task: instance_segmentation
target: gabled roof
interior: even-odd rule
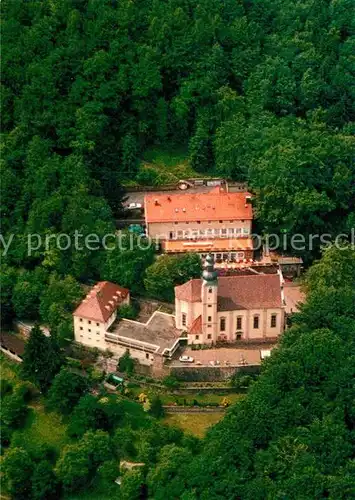
[[[119,307],[122,302],[129,294],[129,290],[107,281],[101,281],[94,286],[74,312],[73,315],[100,322],[106,322],[115,310]]]
[[[280,278],[279,274],[269,275],[263,275],[231,276],[218,278],[218,290],[217,307],[218,311],[270,308],[279,308],[283,307]],[[195,279],[175,288],[176,297],[181,300],[189,302],[197,302],[201,301],[201,290],[202,280]]]
[[[175,297],[179,299],[184,301],[195,302],[201,302],[201,279],[192,279],[182,285],[175,287]]]
[[[200,314],[193,322],[189,330],[189,334],[198,334],[202,333],[202,317]]]
[[[247,197],[251,197],[250,192],[240,192],[230,193],[220,188],[216,188],[207,193],[177,194],[147,194],[144,199],[145,217],[147,223],[162,222],[178,222],[218,220],[251,220],[253,216],[251,204],[247,202]]]

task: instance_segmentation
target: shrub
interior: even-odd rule
[[[179,381],[177,380],[175,376],[171,375],[170,375],[166,377],[165,377],[162,382],[164,386],[170,389],[178,388],[180,385]]]
[[[138,313],[138,308],[134,306],[131,304],[124,304],[119,308],[118,313],[119,317],[125,319],[134,319],[137,317]]]
[[[142,168],[142,166],[136,177],[136,180],[139,184],[147,186],[153,186],[157,185],[158,181],[158,175],[156,171],[154,169],[150,168]]]

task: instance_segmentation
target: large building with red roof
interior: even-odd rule
[[[247,192],[230,192],[225,188],[217,187],[206,193],[160,194],[152,193],[145,196],[144,205],[146,226],[149,237],[161,241],[164,252],[175,254],[189,252],[195,252],[204,257],[210,252],[218,262],[248,260],[253,257],[253,246],[251,238],[253,214],[251,202],[251,194]]]
[[[186,331],[189,344],[214,344],[218,342],[234,342],[238,340],[251,341],[267,341],[276,340],[283,331],[285,322],[285,306],[282,285],[282,277],[281,273],[271,274],[257,273],[249,275],[242,275],[218,277],[213,258],[210,254],[206,259],[202,279],[193,279],[182,285],[175,287],[175,313],[176,327],[181,330]]]

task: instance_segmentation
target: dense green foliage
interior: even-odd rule
[[[5,259],[10,266],[23,268],[30,292],[26,294],[26,302],[20,302],[24,289],[21,283],[15,285],[15,312],[36,315],[38,310],[38,289],[26,275],[37,266],[82,280],[104,278],[116,281],[117,272],[126,286],[141,287],[146,257],[119,253],[106,256],[102,244],[82,248],[85,237],[96,234],[99,238],[114,231],[114,218],[121,215],[122,183],[136,177],[140,159],[148,147],[170,144],[189,145],[190,164],[200,172],[212,171],[233,179],[247,180],[256,194],[256,214],[262,231],[314,233],[348,232],[354,224],[355,174],[354,105],[355,104],[353,0],[303,0],[295,4],[289,0],[250,1],[218,0],[139,0],[65,0],[37,2],[33,0],[6,0],[3,4],[2,43],[3,47],[2,96],[3,114],[2,190],[1,203],[5,241],[15,234]],[[35,233],[43,239],[37,248],[37,236],[30,240],[37,249],[28,255],[27,235]],[[73,241],[79,235],[77,248],[66,248],[66,237],[59,237],[63,232]],[[11,292],[11,285],[5,276],[5,297]],[[305,256],[315,256],[320,242]],[[11,315],[11,306],[7,304],[3,315]]]
[[[236,180],[246,180],[256,195],[257,226],[264,232],[312,233],[347,234],[355,224],[355,141],[354,137],[355,73],[354,67],[355,31],[352,0],[222,0],[44,0],[4,0],[2,7],[2,133],[1,189],[2,243],[12,243],[2,256],[1,291],[1,320],[9,323],[14,315],[47,323],[60,340],[72,337],[70,313],[82,295],[79,282],[107,278],[140,293],[144,288],[155,297],[171,301],[173,286],[199,273],[197,261],[180,266],[164,257],[153,264],[154,250],[123,249],[105,250],[100,238],[115,231],[114,219],[122,216],[123,183],[136,178],[144,183],[156,181],[139,170],[139,161],[147,147],[170,144],[188,145],[190,165],[198,172],[214,173]],[[80,438],[63,449],[58,460],[49,461],[22,448],[12,447],[5,452],[2,468],[6,490],[15,498],[57,498],[60,486],[66,493],[92,486],[94,472],[112,487],[113,461],[122,456],[143,461],[147,467],[124,475],[120,498],[242,499],[287,498],[354,498],[355,288],[354,249],[339,251],[331,247],[308,274],[308,299],[276,352],[266,361],[261,378],[252,384],[245,400],[232,407],[224,420],[211,431],[197,457],[178,432],[159,425],[138,406],[123,408],[107,400],[107,407],[87,396],[88,380],[65,368],[54,378],[46,403],[71,420],[68,434]],[[21,426],[28,412],[22,393],[5,386],[2,412],[4,444],[10,443],[12,430]],[[51,350],[44,340],[42,349],[33,342],[26,364],[39,367]],[[56,370],[52,369],[47,380],[28,370],[40,386],[47,387]],[[318,254],[318,241],[312,250],[300,253],[311,258]],[[99,244],[83,245],[94,233]]]
[[[63,361],[61,352],[57,344],[55,336],[46,337],[37,324],[31,330],[29,338],[25,345],[25,350],[21,367],[23,377],[31,381],[39,387],[41,391],[46,392],[49,388],[53,378],[58,372]]]
[[[238,498],[248,499],[281,498],[352,498],[355,494],[354,454],[355,446],[355,336],[355,254],[353,249],[339,250],[333,247],[325,252],[321,261],[311,268],[307,278],[308,300],[294,319],[294,326],[286,332],[280,346],[264,364],[262,375],[252,385],[245,400],[238,403],[229,410],[224,420],[213,428],[205,441],[202,453],[197,457],[186,459],[184,450],[167,453],[162,451],[156,468],[148,474],[147,480],[153,498],[164,498],[173,490],[173,498],[195,499],[200,498],[227,499]]]
[[[144,284],[148,294],[155,298],[172,302],[174,301],[174,287],[180,285],[193,278],[200,278],[202,270],[200,257],[196,254],[188,253],[180,256],[174,256],[164,255],[158,258],[155,263],[148,268],[145,275]]]

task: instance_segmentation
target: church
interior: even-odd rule
[[[214,259],[212,255],[208,255],[205,260],[202,279],[193,279],[182,285],[175,287],[175,319],[177,328],[187,334],[188,344],[213,344],[222,342],[251,341],[276,341],[285,328],[285,303],[283,295],[282,276],[280,272],[276,274],[257,274],[219,277],[214,267]]]

